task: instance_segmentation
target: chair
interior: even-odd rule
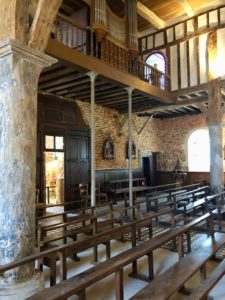
[[[91,196],[89,194],[88,184],[86,183],[84,184],[79,184],[80,196],[81,200],[83,200],[85,201],[85,205],[88,206],[90,203]],[[100,184],[98,183],[96,183],[96,187],[95,191],[96,197],[96,203],[99,204],[103,204],[108,202],[108,197],[106,193],[101,193],[100,186]]]
[[[108,203],[108,197],[106,193],[101,193],[100,184],[98,183],[96,183],[96,188],[95,190],[97,203],[100,204]]]
[[[87,207],[90,203],[90,195],[88,193],[88,184],[84,183],[80,183],[82,184],[79,184],[80,197],[82,201],[83,199],[84,203],[84,206]],[[83,207],[83,202],[82,205]]]

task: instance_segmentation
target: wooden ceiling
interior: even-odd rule
[[[74,101],[78,100],[90,103],[90,78],[84,73],[77,69],[73,69],[66,66],[61,63],[58,63],[45,69],[41,74],[39,81],[39,93],[55,96],[65,100]],[[198,106],[199,103],[207,108],[207,89],[202,89],[198,91],[187,92],[182,95],[179,95],[178,99],[184,101],[183,105],[181,101],[174,105],[167,105],[162,103],[148,95],[136,90],[133,91],[132,102],[132,111],[140,116],[146,116],[163,119],[168,118],[199,114],[201,111]],[[96,80],[95,86],[96,104],[104,106],[108,108],[116,110],[123,114],[128,113],[128,93],[124,88],[118,84],[100,76],[98,76]]]
[[[148,9],[157,17],[166,23],[169,23],[180,18],[184,17],[188,17],[191,10],[195,14],[199,13],[205,9],[208,9],[220,4],[221,5],[223,1],[219,0],[136,0],[140,2]],[[124,0],[107,0],[107,3],[114,13],[121,17],[124,16]],[[147,29],[155,27],[145,19],[138,13],[138,29],[140,32]]]
[[[40,93],[44,93],[67,99],[74,101],[79,100],[90,102],[90,80],[88,76],[75,69],[71,69],[62,64],[58,63],[57,64],[45,69],[40,76],[39,85],[39,89]],[[197,104],[188,104],[188,101],[194,99],[200,99],[203,106],[207,107],[207,87],[199,91],[188,92],[178,96],[180,100],[186,101],[186,105],[181,107],[179,104],[174,106],[166,106],[147,95],[138,91],[133,91],[133,112],[137,113],[141,116],[146,116],[164,119],[173,117],[197,114],[201,113],[202,111]],[[183,17],[187,18],[187,12],[182,4],[188,2],[194,13],[198,13],[206,7],[221,4],[221,1],[199,0],[141,0],[140,2],[144,5],[159,18],[165,22],[170,22],[178,18]],[[96,103],[112,109],[116,109],[121,113],[127,113],[128,109],[128,102],[127,91],[122,87],[102,77],[98,76],[96,83]],[[78,0],[64,0],[60,10],[66,15],[70,15],[75,11],[88,6],[89,0],[80,1]],[[124,16],[124,0],[107,0],[108,4],[115,13],[120,16]],[[139,31],[153,28],[153,25],[148,21],[140,16],[138,16],[138,27]]]
[[[74,101],[78,100],[90,102],[90,78],[84,73],[75,69],[71,69],[59,63],[45,69],[41,74],[39,81],[39,93],[60,97],[61,99]],[[118,84],[100,76],[98,76],[95,85],[96,105],[97,104],[119,111],[121,113],[128,113],[128,94],[124,87],[123,87]],[[149,96],[136,90],[133,93],[133,112],[138,112],[147,110],[161,106],[161,103]]]

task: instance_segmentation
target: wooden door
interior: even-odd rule
[[[87,136],[77,135],[67,135],[66,148],[66,201],[74,201],[80,199],[78,187],[79,183],[88,183],[89,177],[89,139]]]

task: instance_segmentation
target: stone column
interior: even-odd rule
[[[37,125],[37,90],[38,80],[41,70],[55,62],[56,60],[40,52],[9,39],[0,42],[0,154],[0,168],[1,172],[0,181],[0,263],[2,265],[21,259],[26,256],[33,254],[35,250],[35,199],[36,177],[36,147]],[[34,264],[27,264],[1,274],[0,281],[0,299],[23,299],[35,292],[40,288],[40,281],[37,276],[34,276]]]
[[[218,123],[220,124],[212,125],[208,125],[210,141],[210,189],[212,194],[219,193],[223,191],[224,180],[223,159],[223,155],[222,134],[222,122]]]
[[[223,156],[223,144],[222,131],[223,123],[222,125],[223,117],[223,110],[221,106],[221,95],[219,79],[211,80],[209,84],[208,110],[207,125],[209,130],[210,144],[210,185],[211,193],[218,193],[222,192],[224,184]]]

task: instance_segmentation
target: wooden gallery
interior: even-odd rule
[[[0,299],[7,300],[37,299],[50,300],[78,299],[98,300],[149,299],[153,300],[178,299],[225,299],[225,209],[224,192],[225,128],[225,0],[0,0],[0,257]]]

